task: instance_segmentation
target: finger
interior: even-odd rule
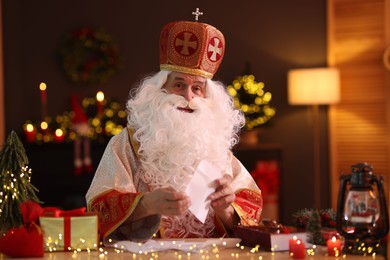
[[[214,208],[226,208],[231,205],[231,204],[234,200],[235,199],[235,195],[234,194],[230,194],[230,195],[225,196],[218,199],[214,200],[211,202],[211,206]]]
[[[228,179],[227,179],[224,177],[221,178],[216,180],[217,187],[218,186],[222,186],[227,184],[228,183]]]
[[[216,180],[217,187],[218,186],[230,186],[233,180],[233,178],[229,175],[223,175],[225,176],[221,178]]]
[[[167,201],[174,201],[185,200],[189,200],[189,197],[184,193],[180,193],[176,192],[174,193],[170,193],[166,198]]]
[[[161,194],[162,199],[164,199],[170,201],[174,201],[188,198],[188,196],[183,192],[176,192],[175,190],[171,189],[164,189],[163,192],[163,194]]]
[[[218,191],[221,195],[221,196],[225,196],[229,195],[234,194],[234,193],[233,189],[229,186],[223,186],[223,188]]]
[[[224,187],[220,187],[217,191],[209,195],[208,197],[211,201],[220,199],[221,198],[232,195],[234,195],[234,191],[229,187],[225,188]]]
[[[169,193],[176,192],[176,190],[171,187],[164,187],[166,188],[162,188],[159,190],[164,191]]]
[[[175,215],[181,215],[188,211],[190,204],[187,200],[182,200],[180,201],[172,201],[167,203],[163,206],[163,210],[167,212],[167,213],[164,214]]]

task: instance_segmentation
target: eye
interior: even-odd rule
[[[180,82],[176,82],[174,85],[174,87],[178,89],[182,89],[184,85]]]
[[[200,86],[198,85],[196,85],[192,87],[193,92],[197,94],[198,95],[203,95],[203,88]]]

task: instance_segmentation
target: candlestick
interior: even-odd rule
[[[339,256],[341,252],[341,243],[340,239],[339,239],[334,236],[332,238],[327,240],[327,244],[328,254],[330,256]]]
[[[47,87],[45,83],[41,82],[39,86],[40,91],[41,103],[41,107],[42,119],[46,119],[45,118],[47,114],[47,95],[46,91]]]
[[[289,250],[290,254],[293,259],[305,259],[306,255],[306,252],[305,245],[301,239],[297,239],[297,238],[295,235],[292,240],[291,238],[289,241]]]
[[[99,117],[103,115],[103,109],[104,93],[102,91],[98,91],[96,95],[97,105],[97,113]]]

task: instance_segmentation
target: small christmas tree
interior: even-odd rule
[[[17,135],[14,131],[11,131],[0,151],[0,230],[0,235],[6,232],[11,228],[21,226],[23,223],[23,219],[19,207],[19,203],[29,200],[39,203],[40,202],[35,193],[39,190],[30,183],[32,171],[28,166],[29,162],[22,143]]]

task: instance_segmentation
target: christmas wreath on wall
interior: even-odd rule
[[[117,71],[119,67],[119,58],[117,45],[114,41],[112,36],[102,29],[94,29],[85,27],[73,32],[71,35],[70,34],[61,49],[62,63],[62,67],[65,73],[73,82],[80,83],[93,84],[106,83]]]

